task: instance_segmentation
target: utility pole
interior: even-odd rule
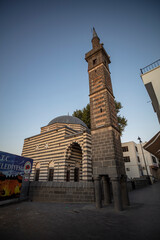
[[[140,137],[138,137],[138,139],[140,143],[142,153],[144,162],[145,164],[145,166],[147,174],[147,179],[148,177],[149,184],[151,184],[151,180],[150,179],[148,170],[145,158],[143,150],[142,142]]]

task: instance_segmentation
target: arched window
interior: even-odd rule
[[[54,168],[49,168],[49,170],[48,181],[53,181],[54,173]]]
[[[48,181],[53,181],[54,177],[54,163],[52,160],[49,164],[48,171]]]
[[[70,180],[70,170],[67,170],[66,175],[66,181],[69,182]]]
[[[38,163],[36,164],[35,175],[35,181],[39,181],[40,169],[40,163]]]
[[[74,170],[74,181],[77,182],[79,181],[79,168],[76,167]]]

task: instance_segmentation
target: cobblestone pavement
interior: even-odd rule
[[[127,207],[124,211],[118,212],[114,210],[113,205],[107,206],[100,209],[96,209],[94,204],[78,204],[58,203],[26,202],[17,203],[6,206],[2,206],[0,209],[0,235],[1,239],[15,240],[30,240],[34,239],[47,240],[61,240],[65,239],[69,240],[86,239],[95,240],[99,239],[114,240],[128,239],[135,240],[143,239],[148,240],[160,240],[160,228],[159,224],[160,218],[160,181],[151,186],[130,192],[130,196],[131,206]]]

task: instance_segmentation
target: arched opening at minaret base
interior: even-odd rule
[[[97,208],[101,208],[103,204],[106,205],[108,205],[112,203],[112,201],[113,201],[115,209],[119,211],[123,210],[123,208],[130,205],[129,200],[127,188],[126,177],[125,175],[121,175],[121,177],[117,177],[111,178],[107,175],[101,175],[94,177],[95,197],[96,206]]]

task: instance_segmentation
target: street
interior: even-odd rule
[[[56,240],[66,239],[70,240],[81,239],[98,239],[117,240],[126,239],[131,240],[138,239],[153,240],[160,239],[160,229],[159,225],[160,211],[160,182],[158,182],[153,185],[141,189],[135,190],[129,193],[131,205],[120,212],[116,212],[114,209],[113,204],[104,207],[100,209],[96,209],[94,204],[82,204],[56,203],[32,202],[28,201],[0,207],[0,233],[1,239],[5,239],[30,240],[34,239],[47,240],[51,239]]]

